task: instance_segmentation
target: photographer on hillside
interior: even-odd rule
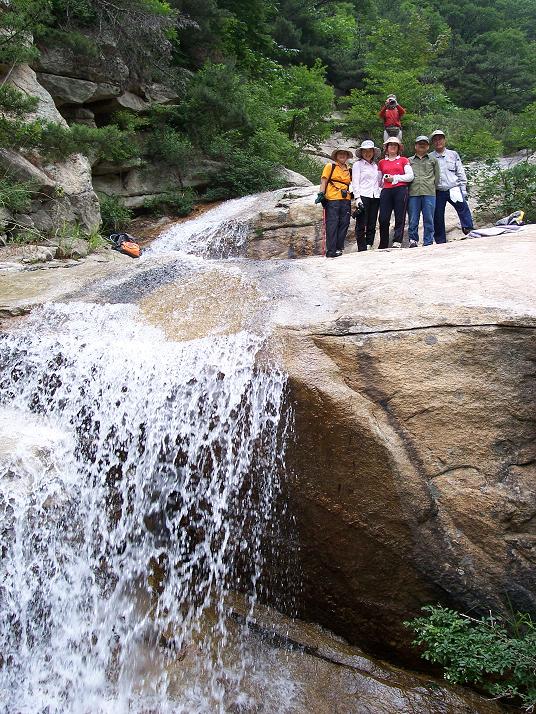
[[[401,142],[402,138],[401,117],[407,112],[398,102],[396,96],[392,94],[388,96],[382,109],[380,110],[379,115],[383,120],[384,124],[384,143],[391,137],[397,137]]]

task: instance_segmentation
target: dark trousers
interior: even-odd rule
[[[378,214],[380,201],[379,198],[374,198],[362,196],[360,198],[365,210],[357,217],[355,229],[358,251],[366,251],[368,246],[372,246],[374,242]]]
[[[333,254],[338,250],[343,251],[350,222],[351,212],[351,204],[350,200],[344,199],[338,200],[330,200],[326,201],[325,214],[326,246],[326,253]]]
[[[393,212],[395,216],[394,241],[402,242],[405,223],[408,195],[408,187],[405,185],[387,189],[385,187],[381,192],[379,202],[380,249],[388,248],[389,242],[389,231],[391,216]]]
[[[462,230],[472,230],[474,226],[471,211],[466,201],[456,203],[451,200],[449,191],[438,191],[436,193],[436,203],[434,215],[434,236],[436,243],[446,243],[445,210],[447,202],[451,204],[455,209],[460,219]]]

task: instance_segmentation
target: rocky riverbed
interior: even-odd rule
[[[532,611],[536,605],[535,559],[536,517],[533,366],[535,357],[536,304],[534,283],[536,228],[530,226],[514,235],[458,241],[419,250],[351,252],[332,262],[314,255],[302,260],[248,260],[243,258],[284,256],[299,226],[308,226],[304,252],[316,252],[318,244],[308,190],[295,188],[291,206],[286,191],[272,197],[272,205],[248,218],[248,234],[241,233],[241,257],[221,261],[170,250],[149,252],[139,261],[110,252],[78,261],[5,266],[0,275],[0,312],[6,323],[48,301],[138,303],[141,320],[162,329],[170,340],[186,340],[248,329],[269,335],[265,351],[287,371],[296,424],[287,457],[293,476],[288,485],[290,507],[296,521],[293,536],[300,586],[297,608],[301,618],[325,626],[352,643],[410,664],[416,664],[402,620],[418,613],[423,604],[440,601],[464,610],[501,609],[509,602],[516,608]],[[346,687],[347,712],[386,711],[493,711],[484,702],[433,708],[432,704],[405,702],[398,710],[388,697],[379,709],[364,708],[373,691],[369,675],[360,683],[337,664],[337,687]],[[283,225],[279,243],[268,232]]]

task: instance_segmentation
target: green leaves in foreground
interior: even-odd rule
[[[519,698],[527,711],[532,711],[536,704],[536,622],[527,614],[516,612],[508,619],[491,615],[476,619],[441,606],[430,605],[423,608],[426,616],[403,623],[417,634],[413,643],[424,647],[423,659],[444,666],[444,676],[449,682],[463,684],[467,683],[476,684],[494,697]]]

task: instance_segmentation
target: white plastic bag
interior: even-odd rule
[[[463,200],[463,195],[461,189],[458,187],[454,187],[449,190],[449,192],[450,200],[455,203],[459,203],[458,202],[462,203],[464,199]]]

